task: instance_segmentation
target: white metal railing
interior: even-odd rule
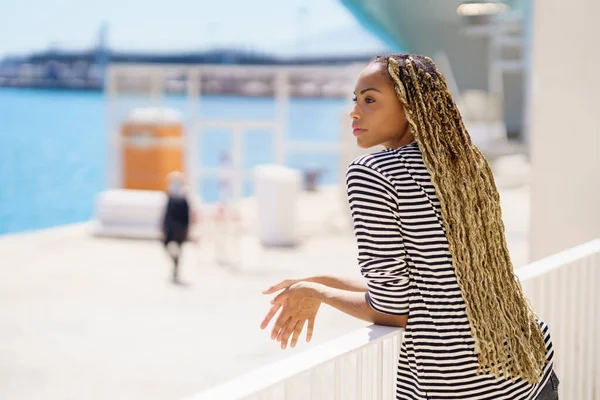
[[[396,365],[403,333],[402,329],[372,325],[235,379],[191,397],[186,400],[226,400],[241,399],[245,400],[344,399],[395,399]],[[600,239],[568,250],[520,268],[517,272],[526,293],[541,319],[550,326],[555,354],[555,370],[560,380],[560,398],[582,400],[600,400],[600,368],[596,365],[600,355],[600,345],[596,343],[600,329],[600,291],[595,290],[600,283]]]
[[[555,369],[560,381],[560,399],[600,400],[600,368],[597,362],[600,358],[600,346],[597,342],[600,337],[600,290],[600,240],[595,240],[525,266],[518,271],[524,290],[541,319],[549,324],[555,352]]]

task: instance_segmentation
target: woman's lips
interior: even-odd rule
[[[357,136],[364,132],[364,129],[354,128],[353,131],[353,135],[356,136]]]

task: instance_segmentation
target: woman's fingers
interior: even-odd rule
[[[281,344],[281,348],[284,349],[286,348],[289,340],[289,338],[296,326],[299,322],[296,320],[290,319],[280,332],[277,339]]]
[[[291,315],[290,317],[286,322],[281,328],[278,333],[276,339],[279,342],[281,342],[284,335],[286,331],[290,329],[290,325],[292,325],[292,327],[295,323],[295,321]]]
[[[280,304],[284,302],[288,297],[289,295],[289,291],[287,287],[286,289],[277,295],[271,302],[271,304],[275,304],[279,303]]]
[[[312,339],[314,327],[315,318],[313,317],[308,320],[308,324],[306,337],[306,341],[308,342]]]
[[[290,346],[293,348],[295,347],[301,334],[304,324],[304,322],[298,322],[295,326],[293,331],[292,338]]]
[[[270,294],[274,293],[283,288],[284,288],[283,285],[285,281],[284,281],[282,282],[281,282],[268,288],[261,293],[266,294]]]
[[[271,308],[263,320],[260,327],[261,329],[265,329],[268,325],[274,316],[281,307],[281,304],[277,303],[271,307]]]
[[[281,330],[287,323],[290,318],[291,318],[288,313],[285,309],[280,313],[273,328],[271,335],[271,339],[273,339],[277,338]]]
[[[279,283],[270,287],[262,292],[264,294],[269,294],[274,293],[280,290],[285,289],[297,282],[297,280],[287,279]]]

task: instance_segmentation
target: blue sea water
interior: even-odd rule
[[[30,230],[89,220],[93,214],[94,200],[97,194],[107,187],[108,139],[105,98],[102,93],[19,89],[0,89],[0,234]],[[347,105],[342,99],[311,99],[290,99],[286,135],[287,140],[304,140],[328,142],[338,142],[340,133],[340,117]],[[273,119],[277,113],[274,99],[230,96],[205,96],[197,106],[200,114],[203,118],[233,120],[251,119],[258,120]],[[263,129],[245,132],[244,141],[244,168],[250,169],[257,164],[275,161],[273,135]],[[216,166],[222,153],[229,150],[232,144],[232,133],[227,130],[204,130],[198,150],[200,166]],[[324,168],[325,172],[321,179],[322,184],[337,182],[339,163],[337,157],[321,154],[289,153],[285,164],[298,168],[316,166]],[[200,193],[205,201],[215,201],[218,197],[216,180],[204,180],[199,183]],[[131,97],[118,99],[118,109],[123,115],[134,106],[148,106],[146,98]],[[179,109],[186,116],[187,100],[181,96],[170,96],[165,99],[165,105]],[[248,181],[245,186],[245,195],[252,194],[252,184]]]

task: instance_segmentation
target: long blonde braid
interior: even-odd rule
[[[535,315],[514,272],[506,242],[499,197],[490,166],[480,151],[472,142],[444,78],[430,58],[402,53],[376,57],[375,62],[381,64],[384,73],[391,79],[414,133],[440,202],[443,219],[459,287],[463,296],[479,363],[478,374],[491,374],[498,377],[513,378],[519,377],[531,383],[538,382],[547,361],[544,339]]]

